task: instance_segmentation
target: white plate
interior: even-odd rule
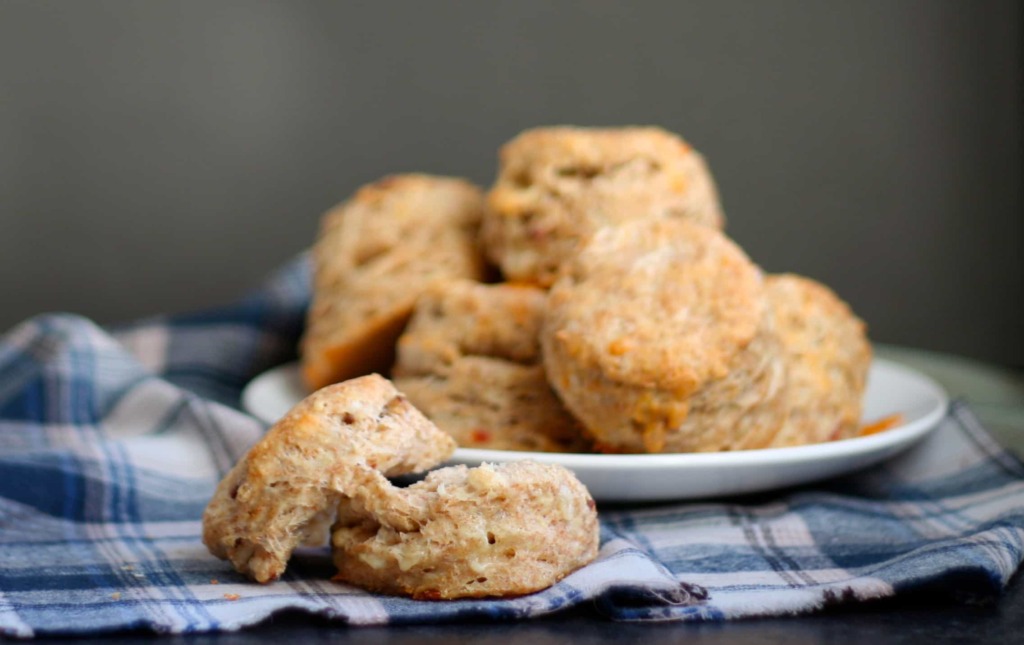
[[[680,500],[750,493],[790,486],[848,473],[879,462],[914,444],[935,427],[945,414],[947,403],[945,392],[934,381],[914,370],[883,359],[875,359],[872,364],[864,403],[864,420],[869,422],[897,413],[903,416],[903,424],[871,436],[798,447],[713,453],[638,455],[608,455],[520,452],[459,448],[448,463],[472,465],[530,459],[542,462],[560,464],[572,470],[587,487],[596,500],[607,502]],[[287,364],[270,370],[254,379],[243,391],[242,404],[246,410],[267,423],[273,423],[307,394],[301,382],[296,364]]]

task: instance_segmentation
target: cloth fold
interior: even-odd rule
[[[292,358],[308,300],[308,260],[300,258],[238,304],[195,314],[154,318],[106,330],[76,315],[43,315],[25,322],[0,338],[0,634],[27,637],[39,634],[90,634],[135,628],[166,632],[236,630],[284,609],[297,609],[358,625],[532,617],[587,602],[615,620],[711,620],[803,613],[834,604],[942,588],[958,598],[997,595],[1020,565],[1024,540],[1024,465],[992,440],[964,403],[954,404],[940,427],[918,446],[878,467],[813,486],[736,500],[634,507],[599,507],[603,542],[598,560],[545,591],[521,598],[432,602],[377,596],[328,580],[333,572],[327,548],[299,550],[281,581],[264,587],[248,582],[207,552],[200,540],[202,511],[219,479],[266,428],[237,409],[242,387],[259,372]]]

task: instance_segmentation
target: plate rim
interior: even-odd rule
[[[768,466],[831,458],[848,458],[911,445],[935,429],[948,410],[949,398],[945,390],[931,377],[911,367],[889,359],[874,357],[870,366],[894,372],[924,388],[935,401],[933,406],[922,416],[908,423],[872,435],[797,446],[717,452],[640,454],[569,453],[515,451],[458,447],[449,460],[461,463],[497,463],[530,459],[543,463],[556,463],[571,469],[598,469],[615,471],[658,468],[717,468],[725,466],[753,465]],[[264,423],[272,423],[255,412],[251,400],[259,382],[289,372],[297,372],[299,363],[291,361],[266,370],[248,381],[239,400],[243,411]]]

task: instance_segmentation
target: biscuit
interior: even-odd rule
[[[550,127],[527,130],[501,148],[499,175],[488,195],[481,235],[487,252],[509,281],[528,282],[547,287],[553,283],[559,266],[598,228],[638,219],[679,218],[722,229],[724,220],[716,188],[702,157],[677,136],[656,127],[594,128]]]
[[[782,430],[772,442],[772,446],[790,446],[853,437],[859,430],[862,400],[872,353],[863,322],[827,287],[808,278],[788,274],[768,276],[766,280],[768,299],[773,311],[788,373],[789,416]]]
[[[332,519],[339,500],[347,496],[360,497],[371,510],[384,503],[392,485],[384,478],[423,471],[444,462],[455,449],[454,441],[418,412],[388,381],[377,375],[370,375],[321,389],[299,403],[264,435],[221,481],[203,516],[203,541],[214,556],[231,561],[236,570],[263,584],[278,579],[283,572],[296,545],[315,541]]]
[[[394,345],[408,319],[418,294],[435,280],[455,278],[482,279],[485,269],[477,241],[483,199],[481,191],[464,180],[415,174],[389,177],[359,189],[354,197],[325,214],[313,253],[314,271],[313,300],[308,313],[306,333],[300,344],[303,377],[310,391],[349,378],[389,368],[394,359]]]
[[[533,287],[482,284],[462,280],[436,284],[421,296],[406,332],[399,340],[398,359],[393,371],[396,384],[415,406],[464,447],[555,452],[586,450],[578,424],[551,390],[540,362],[539,332],[542,323],[545,293]]]
[[[458,466],[432,471],[425,479],[406,488],[393,490],[392,497],[401,499],[400,505],[416,511],[407,519],[410,529],[397,528],[361,506],[361,499],[342,500],[331,538],[338,579],[373,591],[432,600],[474,597],[504,597],[522,595],[544,589],[593,560],[598,552],[599,530],[594,502],[583,485],[565,467],[522,461],[496,465],[486,464],[474,469]]]
[[[553,452],[589,452],[590,443],[584,440],[578,422],[571,416],[551,390],[542,365],[522,365],[485,357],[470,356],[457,360],[443,376],[396,377],[395,383],[425,415],[454,438],[460,447],[502,450]]]
[[[784,399],[786,376],[760,271],[735,244],[717,230],[678,219],[652,219],[601,229],[566,266],[550,293],[541,342],[548,378],[558,395],[605,452],[687,452],[764,448],[779,430],[785,414]]]
[[[469,280],[452,280],[436,283],[422,293],[416,304],[414,316],[399,341],[396,373],[413,374],[433,374],[443,370],[461,357],[469,355],[487,356],[527,365],[540,363],[539,333],[543,321],[546,293],[540,289],[522,285],[500,284],[489,285]]]

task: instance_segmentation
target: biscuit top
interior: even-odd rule
[[[482,278],[485,270],[477,239],[484,201],[480,189],[461,179],[412,174],[391,176],[359,189],[351,199],[331,210],[323,218],[319,237],[313,251],[314,266],[313,297],[307,316],[307,328],[300,345],[304,381],[311,390],[355,376],[387,369],[393,361],[394,345],[410,315],[418,294],[435,281],[456,278]]]
[[[397,391],[391,382],[376,373],[320,389],[297,404],[251,449],[247,456],[250,473],[257,472],[271,478],[279,476],[283,479],[294,475],[292,462],[297,459],[308,469],[311,460],[316,462],[315,475],[323,476],[352,462],[367,465],[390,477],[423,471],[438,465],[450,456],[455,447],[454,441],[430,422]]]
[[[482,195],[480,189],[462,179],[421,174],[406,174],[389,176],[360,188],[352,198],[328,212],[322,219],[319,242],[314,248],[317,270],[315,278],[317,288],[344,282],[353,287],[374,282],[375,278],[397,274],[410,261],[409,254],[394,253],[396,249],[408,248],[417,253],[438,249],[438,231],[448,231],[474,241],[481,216]],[[477,266],[458,267],[462,275],[477,275]],[[450,263],[459,260],[470,263],[459,256],[452,258],[444,256],[434,259]],[[476,263],[477,254],[473,253],[467,256]]]
[[[593,128],[548,127],[525,131],[501,148],[499,177],[488,195],[482,235],[488,253],[510,280],[550,286],[557,276],[557,267],[599,228],[637,219],[682,218],[717,228],[723,227],[724,218],[714,183],[702,157],[678,136],[656,127]]]
[[[568,265],[551,291],[545,332],[566,354],[597,369],[612,381],[671,390],[684,397],[708,381],[724,377],[729,372],[731,359],[757,335],[765,309],[762,275],[738,246],[716,230],[678,219],[645,220],[601,229]]]
[[[677,136],[661,128],[637,126],[609,128],[590,128],[570,126],[554,126],[527,130],[501,147],[499,155],[504,169],[512,172],[522,169],[532,169],[539,175],[553,169],[558,176],[590,178],[607,171],[624,170],[624,164],[655,167],[661,159],[679,157],[693,152],[691,146]]]

